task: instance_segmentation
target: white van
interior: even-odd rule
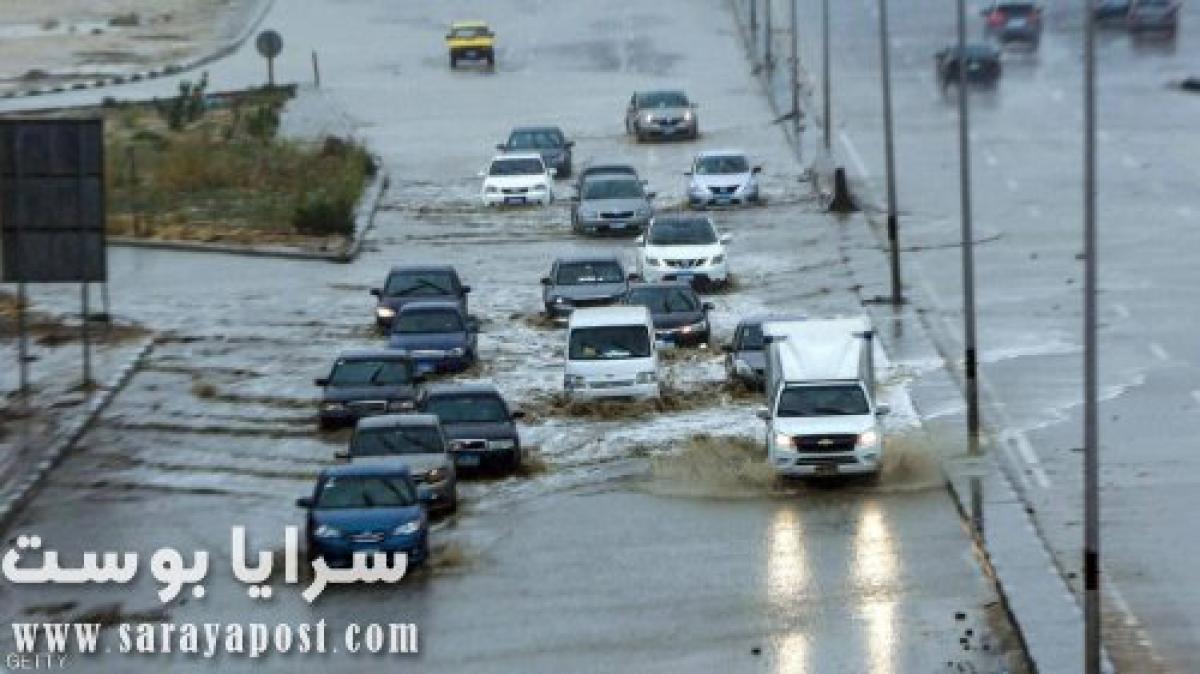
[[[868,318],[855,318],[771,322],[764,324],[764,337],[767,342],[766,389],[767,406],[759,409],[758,415],[767,424],[765,440],[769,463],[777,473],[796,476],[877,473],[881,467],[883,450],[882,430],[877,417],[888,413],[888,407],[875,401],[873,361],[873,334]]]
[[[567,396],[573,400],[590,400],[604,398],[658,398],[660,394],[659,377],[659,364],[652,320],[648,310],[642,306],[615,306],[592,308],[578,308],[571,314],[568,326],[564,386]]]

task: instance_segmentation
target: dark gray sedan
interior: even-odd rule
[[[689,283],[678,281],[659,283],[642,283],[632,284],[623,300],[624,304],[645,306],[649,311],[654,325],[656,340],[676,346],[698,346],[707,344],[712,333],[708,317],[712,304],[702,301]]]
[[[642,181],[635,175],[609,173],[591,174],[580,183],[579,194],[573,198],[572,213],[572,230],[577,233],[600,234],[604,233],[623,234],[637,234],[643,232],[653,215],[652,201],[654,193],[646,192]]]
[[[554,319],[567,319],[575,307],[591,307],[612,305],[619,302],[628,289],[628,278],[621,262],[615,255],[583,255],[560,258],[554,262],[548,276],[542,278],[544,304],[546,315]]]
[[[699,124],[695,106],[683,91],[640,91],[632,95],[626,110],[625,121],[626,133],[634,135],[639,142],[653,138],[670,139],[676,138],[694,140],[699,136]]]
[[[572,150],[574,142],[568,140],[562,130],[555,126],[529,126],[512,129],[506,142],[495,146],[502,152],[536,152],[541,155],[546,166],[553,174],[555,178],[562,179],[571,176],[573,164]]]
[[[426,385],[418,397],[417,406],[421,412],[435,415],[440,419],[443,430],[448,438],[452,457],[457,467],[468,469],[502,468],[508,470],[518,470],[522,461],[522,449],[515,421],[525,415],[520,411],[511,409],[494,385],[481,383],[464,384],[450,383]]]
[[[409,356],[388,350],[359,350],[345,352],[339,355],[327,377],[315,379],[315,384],[323,388],[319,409],[319,421],[321,429],[330,429],[354,424],[358,419],[370,416],[411,411],[415,405],[415,384],[421,379],[415,372],[415,365]]]

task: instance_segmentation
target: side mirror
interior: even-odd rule
[[[726,233],[720,235],[719,238],[720,243],[727,244],[731,242],[733,238],[731,234]]]
[[[478,319],[472,316],[468,316],[466,321],[467,325],[467,331],[474,333],[478,333],[480,330],[480,324]]]
[[[752,169],[751,173],[754,174],[760,174],[762,171],[762,166],[754,166]]]
[[[635,272],[631,272],[627,274],[626,279],[628,281],[635,282],[640,279],[639,275]]]
[[[565,148],[570,149],[574,147],[575,143],[574,141],[567,141],[564,145]]]
[[[314,380],[314,384],[319,387],[324,387],[328,386],[329,382],[329,378],[317,378]]]
[[[515,420],[518,419],[522,419],[526,417],[526,413],[522,410],[515,410],[511,412],[511,418]]]
[[[480,171],[475,175],[479,178],[486,178],[487,176],[487,171]]]
[[[302,498],[298,498],[295,503],[297,507],[305,509],[311,509],[314,505],[313,501],[311,497],[304,497]]]
[[[891,411],[890,405],[885,403],[881,403],[876,406],[876,415],[882,416],[889,415]]]
[[[349,451],[343,450],[335,452],[334,457],[336,460],[343,461],[349,461],[351,458]]]
[[[469,285],[465,285],[461,287],[461,294],[466,294],[470,293],[472,288]]]
[[[559,173],[559,169],[556,167],[553,167],[549,168],[548,173],[551,177],[557,177]]]
[[[766,421],[770,421],[770,412],[768,408],[764,407],[760,407],[756,409],[756,417],[761,420]]]
[[[369,291],[372,296],[379,297],[383,296],[382,295],[382,290],[379,288],[373,288]]]
[[[445,39],[450,40],[448,39],[453,39],[453,34],[448,33],[445,35]]]
[[[683,175],[688,176],[693,176],[693,171],[689,171],[691,170],[683,172]]]
[[[655,192],[647,192],[645,195],[646,199],[651,200],[655,199],[657,197],[657,193]]]
[[[702,305],[702,310],[706,312],[710,311],[714,309],[714,305],[710,302],[704,302]]]
[[[569,200],[574,203],[579,203],[581,199],[579,195],[577,194],[569,197]]]
[[[545,286],[547,286],[551,285],[551,279],[548,277],[543,277],[540,279],[540,283]]]
[[[644,235],[639,235],[634,239],[634,243],[637,245],[644,245],[645,241],[645,239]]]
[[[730,354],[734,353],[734,348],[732,344],[726,343],[721,345],[721,351],[725,353]]]
[[[507,149],[507,145],[502,143],[501,144],[497,144],[496,143],[495,148],[500,151],[504,151]]]

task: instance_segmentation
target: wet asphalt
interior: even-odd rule
[[[67,558],[86,550],[208,549],[215,558],[205,597],[162,608],[172,621],[415,621],[422,629],[422,653],[397,665],[420,671],[724,671],[847,672],[1021,671],[1013,636],[936,469],[938,443],[923,436],[906,388],[930,362],[886,362],[883,394],[893,407],[888,467],[880,484],[776,484],[759,464],[762,426],[753,416],[755,400],[724,388],[720,357],[713,349],[669,358],[674,392],[667,413],[636,408],[599,417],[575,415],[552,402],[561,380],[562,332],[539,321],[540,277],[556,255],[589,250],[631,252],[628,239],[580,239],[569,234],[565,200],[543,210],[486,211],[477,204],[478,172],[511,125],[558,123],[577,141],[576,158],[623,158],[640,168],[664,209],[678,205],[688,159],[699,149],[742,148],[765,167],[766,207],[714,213],[719,228],[730,233],[734,288],[712,296],[717,339],[727,338],[738,317],[771,309],[822,315],[859,312],[859,290],[845,265],[850,256],[870,255],[818,209],[748,69],[727,4],[716,0],[561,5],[508,0],[433,8],[372,1],[278,4],[269,19],[301,57],[311,44],[322,52],[322,98],[333,103],[386,162],[393,181],[365,254],[351,265],[123,249],[111,251],[113,310],[169,336],[8,533],[35,532]],[[435,525],[433,562],[396,588],[334,588],[308,607],[295,589],[277,582],[274,600],[254,601],[228,573],[229,526],[246,525],[258,549],[282,549],[282,526],[303,521],[293,504],[347,438],[315,431],[313,378],[324,374],[337,350],[375,345],[369,294],[394,263],[450,262],[473,288],[472,310],[482,321],[481,366],[467,376],[493,380],[530,418],[520,433],[543,467],[521,476],[476,478],[462,484],[462,512]],[[119,602],[112,611],[133,621],[160,608],[149,577],[125,589],[0,586],[0,617],[16,621],[54,605],[65,620]],[[622,107],[635,87],[683,86],[700,105],[702,138],[696,143],[635,145],[621,134]],[[440,42],[445,24],[466,14],[487,16],[501,38],[496,72],[448,71]],[[376,671],[385,660],[342,655],[223,660],[221,670]],[[98,671],[162,671],[163,659],[110,656],[84,663]],[[214,67],[214,83],[251,80],[260,64],[242,54]],[[279,63],[282,76],[302,77],[304,58]],[[35,297],[49,307],[71,299],[48,288]],[[178,670],[209,671],[211,664],[174,657]],[[293,118],[284,127],[299,131],[321,120]]]

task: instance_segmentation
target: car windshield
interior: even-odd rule
[[[638,98],[638,107],[642,109],[651,108],[675,108],[688,107],[689,103],[686,95],[681,92],[650,92],[641,94]]]
[[[749,172],[748,162],[744,156],[736,155],[722,155],[720,156],[708,156],[699,158],[696,163],[694,172],[699,175],[742,174]]]
[[[686,288],[636,288],[629,291],[627,298],[628,304],[645,306],[652,314],[677,313],[688,313],[700,311],[700,301],[693,290]]]
[[[488,28],[483,26],[471,26],[469,27],[457,27],[452,29],[451,34],[453,38],[463,38],[488,37]]]
[[[579,262],[565,262],[560,264],[555,279],[555,285],[576,285],[610,283],[620,283],[625,280],[623,271],[619,263],[615,261],[583,261]]]
[[[453,275],[449,272],[428,271],[395,272],[388,277],[383,294],[394,297],[407,296],[440,296],[456,294],[456,286]]]
[[[481,394],[475,395],[432,396],[424,406],[426,412],[437,415],[443,423],[500,422],[508,421],[510,417],[502,400],[494,395]]]
[[[622,179],[620,180],[590,180],[585,183],[584,192],[582,198],[586,200],[615,199],[639,199],[645,197],[641,181]]]
[[[593,166],[586,168],[581,172],[580,177],[581,181],[600,175],[609,176],[628,176],[637,177],[636,170],[628,166],[623,166],[613,165],[611,166]]]
[[[458,313],[452,310],[422,310],[418,311],[403,311],[398,315],[393,324],[393,333],[407,334],[424,333],[455,333],[464,331],[463,323]]]
[[[994,10],[1010,16],[1022,16],[1032,14],[1035,10],[1035,5],[1022,3],[1020,4],[1008,4],[998,5]]]
[[[780,395],[776,413],[777,417],[801,417],[847,415],[864,415],[870,413],[869,405],[861,386],[854,384],[803,386],[785,388]]]
[[[507,147],[511,149],[543,149],[560,148],[564,146],[565,140],[562,134],[555,130],[532,130],[528,131],[516,131],[511,134],[508,140]]]
[[[414,506],[417,502],[417,496],[411,480],[402,476],[386,476],[342,477],[334,476],[326,479],[321,485],[315,501],[316,509],[330,509]]]
[[[760,351],[764,349],[763,329],[761,324],[748,324],[742,328],[739,337],[739,346],[740,350],[751,351]]]
[[[569,343],[569,359],[574,360],[613,360],[648,357],[651,349],[649,333],[645,325],[633,325],[631,326],[602,326],[577,328],[571,331]]]
[[[662,246],[681,245],[702,245],[715,243],[717,239],[714,229],[708,221],[703,219],[689,219],[685,220],[662,220],[654,222],[647,237],[650,244]]]
[[[343,359],[336,362],[328,381],[328,386],[380,386],[401,385],[411,383],[411,371],[409,361],[394,359],[375,359],[347,360]]]
[[[355,431],[350,446],[350,454],[354,457],[371,457],[401,454],[418,454],[441,453],[445,450],[441,434],[436,426],[393,426],[395,427],[359,429]]]
[[[518,159],[499,159],[492,162],[489,172],[490,176],[513,176],[540,175],[545,173],[545,166],[539,158],[520,158]]]

